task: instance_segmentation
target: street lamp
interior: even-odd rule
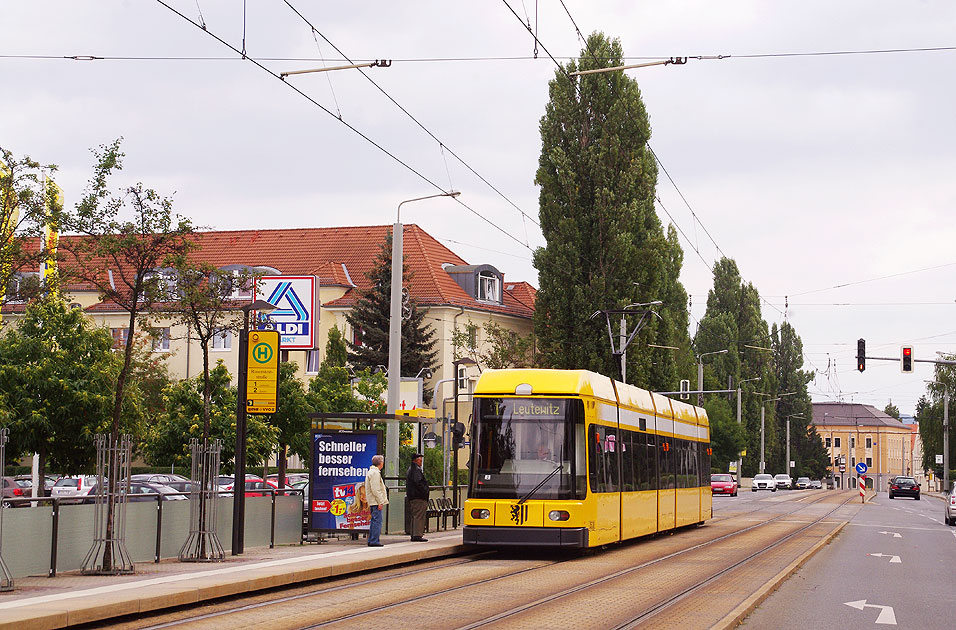
[[[804,418],[801,412],[800,414],[790,414],[786,416],[787,420],[786,429],[786,461],[785,465],[789,475],[790,469],[790,419],[795,417],[800,418]]]
[[[393,415],[397,412],[400,398],[401,326],[403,251],[403,226],[399,217],[402,204],[438,197],[457,197],[461,192],[451,191],[401,201],[398,205],[396,219],[393,229],[393,236],[391,262],[391,282],[390,307],[388,376],[387,413]],[[399,456],[399,427],[394,421],[386,425],[386,448],[387,476],[395,476],[397,472],[397,464]]]
[[[238,366],[238,392],[236,422],[235,479],[233,490],[233,522],[231,555],[243,554],[244,544],[244,526],[246,447],[246,428],[247,384],[249,316],[251,311],[266,313],[276,309],[275,305],[261,299],[241,307],[243,314],[243,326],[240,332]]]
[[[737,392],[737,423],[742,424],[742,406],[741,402],[742,394],[741,386],[743,383],[757,381],[761,380],[761,377],[753,377],[755,378],[745,379],[738,381]],[[742,471],[742,458],[738,452],[737,467],[737,482],[739,487]]]
[[[458,454],[459,442],[457,436],[457,429],[459,422],[459,411],[458,407],[459,385],[458,371],[460,366],[465,365],[478,365],[475,361],[468,357],[463,357],[453,361],[454,377],[454,385],[453,389],[454,403],[454,423],[452,432],[453,452],[452,462],[454,467],[453,472],[453,482],[454,486],[453,501],[454,513],[453,522],[456,529],[458,525],[459,489],[459,475]]]
[[[761,429],[760,436],[761,442],[760,461],[759,472],[763,474],[765,467],[765,404],[778,401],[780,398],[798,393],[796,392],[786,392],[788,393],[779,394],[774,398],[762,401],[761,404]],[[773,395],[759,392],[754,393],[760,396],[770,396]],[[789,465],[789,459],[787,463]]]
[[[703,365],[702,361],[703,357],[710,355],[714,355],[728,353],[727,349],[716,351],[703,353],[698,356],[698,407],[703,407]]]

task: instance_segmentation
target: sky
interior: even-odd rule
[[[140,182],[174,199],[176,211],[213,230],[392,224],[400,201],[457,189],[462,196],[406,203],[400,211],[403,223],[416,223],[471,264],[493,264],[509,279],[538,283],[531,252],[545,243],[537,223],[539,131],[556,63],[580,55],[583,36],[599,30],[620,40],[629,63],[688,56],[688,63],[627,70],[639,85],[652,125],[651,146],[661,162],[658,215],[679,229],[685,254],[681,279],[691,298],[691,335],[702,317],[716,259],[729,256],[761,294],[767,322],[789,321],[802,338],[813,400],[895,405],[909,415],[932,377],[936,352],[956,352],[956,224],[950,219],[956,200],[956,84],[956,3],[939,1],[667,2],[538,0],[321,3],[302,0],[163,0],[5,0],[0,30],[0,147],[59,167],[55,177],[70,208],[80,199],[95,160],[91,150],[122,136],[126,159],[113,187]],[[902,374],[897,361],[868,360],[865,373],[855,371],[856,339],[865,337],[869,356],[898,357],[902,343],[914,346],[916,373]],[[389,66],[277,77],[281,72],[341,65],[387,59]]]

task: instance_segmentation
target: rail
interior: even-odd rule
[[[93,502],[93,498],[88,496],[80,497],[49,497],[11,497],[2,499],[8,506],[3,509],[39,508],[41,504],[51,504],[52,531],[50,545],[50,560],[48,577],[55,577],[57,573],[57,566],[61,509],[61,505],[85,504]],[[168,497],[177,496],[189,500],[190,492],[174,492],[161,493],[145,493],[128,496],[128,502],[137,502],[156,501],[156,524],[155,547],[153,562],[158,564],[161,560],[161,552],[163,513],[163,504],[170,500]],[[300,495],[305,500],[303,489],[291,488],[271,489],[246,490],[246,497],[271,495],[270,549],[275,547],[276,533],[276,497]],[[218,491],[219,498],[234,496],[232,491]],[[129,500],[130,496],[135,496],[136,500]]]

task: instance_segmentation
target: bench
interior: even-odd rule
[[[460,514],[462,508],[455,508],[451,499],[447,498],[428,499],[428,507],[426,513],[426,530],[431,531],[428,527],[428,519],[435,518],[435,530],[437,531],[440,517],[442,524],[442,529],[447,530],[447,522],[449,517],[453,517],[453,523],[457,523],[456,515]]]

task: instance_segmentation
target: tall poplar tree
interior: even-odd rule
[[[550,98],[540,125],[542,147],[535,182],[540,186],[539,205],[540,225],[547,244],[535,252],[534,263],[539,272],[540,288],[536,297],[534,323],[542,363],[553,367],[590,369],[616,378],[620,375],[620,363],[612,355],[604,316],[590,317],[598,310],[621,309],[631,304],[661,299],[663,303],[628,349],[627,381],[653,389],[676,388],[679,375],[690,366],[687,350],[675,352],[648,348],[647,343],[688,348],[686,294],[678,279],[683,257],[673,229],[665,233],[654,207],[657,172],[656,161],[647,144],[652,132],[637,83],[620,71],[572,77],[570,72],[623,65],[623,54],[620,42],[597,33],[590,35],[579,59],[558,70],[549,85]],[[611,317],[615,338],[620,330],[620,315]],[[635,314],[626,321],[630,330],[639,319]]]

